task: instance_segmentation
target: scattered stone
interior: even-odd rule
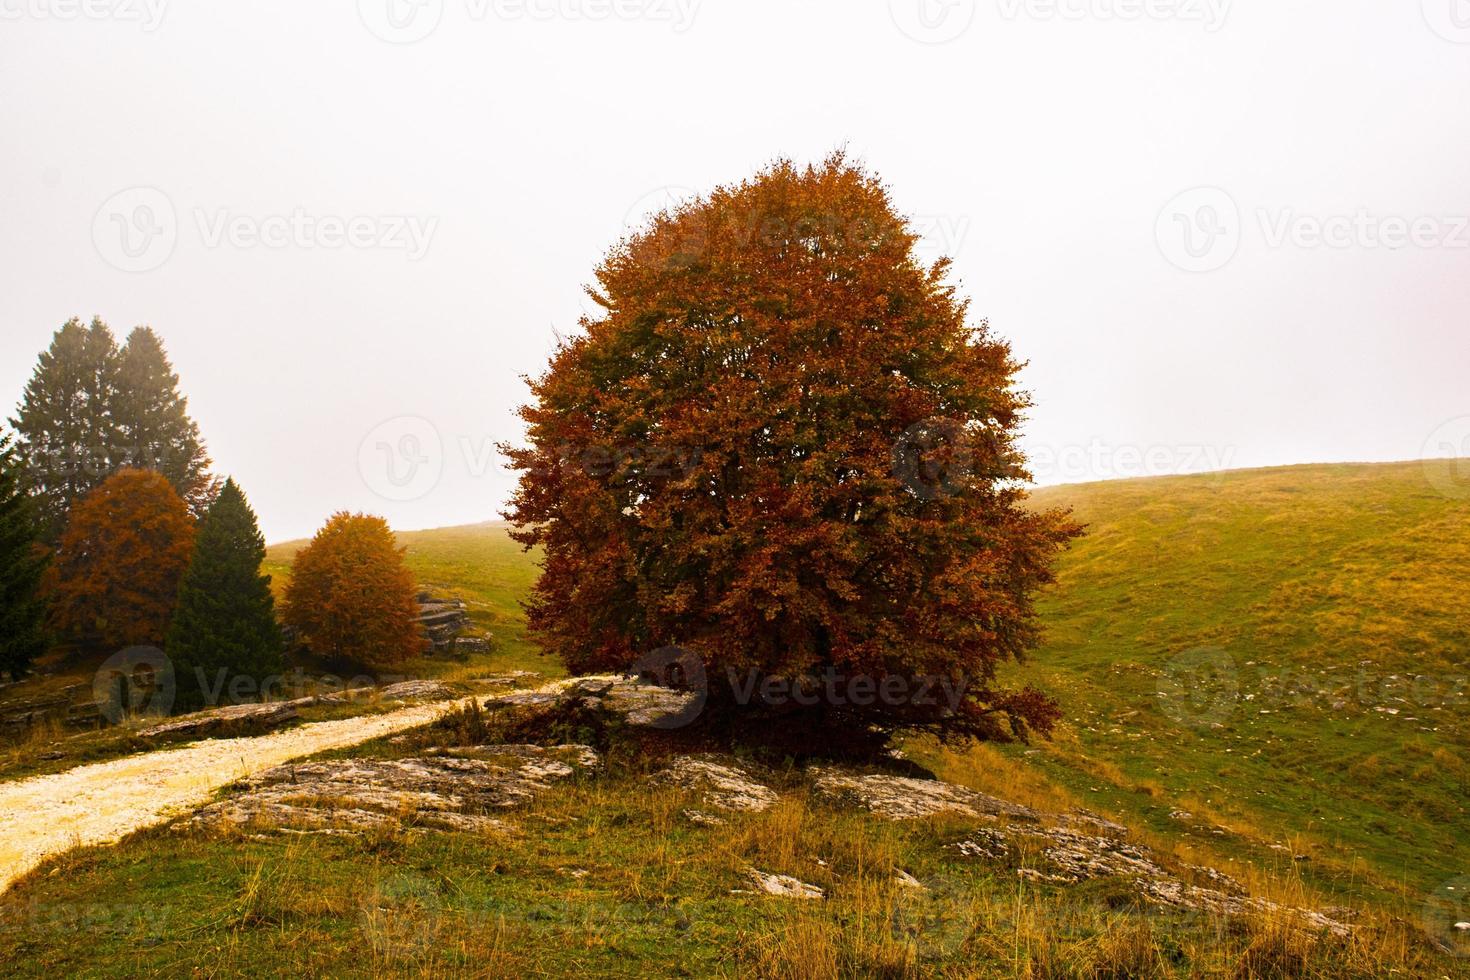
[[[966,856],[995,861],[1002,861],[1010,851],[1006,835],[994,830],[978,829],[967,838],[958,842],[952,846]]]
[[[1112,835],[1123,836],[1128,833],[1128,828],[1123,825],[1106,819],[1089,811],[1083,810],[1077,810],[1060,816],[1060,822],[1068,825],[1090,827]]]
[[[673,727],[665,723],[682,717],[700,696],[697,692],[676,690],[617,675],[595,675],[564,680],[533,691],[517,692],[486,701],[486,709],[508,708],[560,710],[577,705],[589,710],[604,711],[621,716],[626,724],[642,727]]]
[[[510,687],[540,677],[539,673],[521,670],[516,670],[504,674],[472,679],[469,683],[479,685],[501,687]]]
[[[449,700],[458,696],[449,686],[439,681],[425,680],[411,680],[388,685],[382,689],[380,695],[383,700]]]
[[[417,597],[419,622],[434,649],[440,651],[453,647],[456,640],[468,621],[466,605],[462,600],[437,597],[427,592],[420,592]]]
[[[717,827],[726,825],[726,820],[718,816],[703,811],[691,809],[686,809],[681,812],[685,818],[697,825],[711,827]]]
[[[140,730],[137,735],[143,738],[154,738],[164,736],[197,738],[227,729],[267,730],[297,719],[297,709],[288,703],[233,705],[187,715]]]
[[[729,811],[762,812],[779,799],[774,791],[757,781],[741,768],[695,757],[679,757],[667,768],[651,777],[654,781],[701,793],[702,802],[707,806]]]
[[[508,745],[458,749],[436,749],[423,757],[398,760],[350,759],[275,766],[248,781],[244,792],[205,807],[179,826],[183,828],[273,828],[372,830],[414,825],[473,832],[506,831],[506,824],[489,814],[523,805],[561,779],[599,763],[595,751],[584,745],[548,747]]]
[[[1455,930],[1465,932],[1470,932],[1470,922],[1456,922],[1453,927]]]
[[[1174,809],[1169,814],[1170,818],[1179,821],[1189,821],[1193,819],[1193,813],[1180,809]]]
[[[1018,868],[1018,876],[1028,880],[1066,885],[1101,878],[1116,878],[1133,882],[1141,898],[1158,905],[1229,916],[1277,913],[1292,916],[1305,928],[1327,932],[1339,937],[1348,935],[1352,928],[1324,911],[1287,907],[1246,895],[1243,887],[1231,877],[1217,870],[1185,865],[1187,869],[1210,881],[1209,887],[1189,883],[1163,868],[1155,854],[1144,846],[1061,827],[1015,828],[1007,833],[993,830],[981,831],[954,845],[963,854],[997,860],[1006,853],[1005,837],[1037,844],[1045,866]]]
[[[840,802],[853,801],[879,816],[894,820],[915,819],[947,812],[968,816],[1002,816],[1018,820],[1037,821],[1036,811],[965,787],[941,781],[878,774],[858,775],[827,769],[816,769],[813,788],[817,794]]]
[[[826,895],[820,887],[806,883],[787,875],[767,874],[753,868],[749,870],[749,875],[760,891],[773,896],[806,899],[823,899]]]
[[[894,876],[894,880],[899,886],[919,890],[927,890],[925,886],[917,879],[902,869],[895,869]]]

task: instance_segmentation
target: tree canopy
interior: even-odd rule
[[[294,559],[283,602],[283,617],[314,652],[326,657],[380,666],[395,665],[421,652],[427,643],[419,627],[414,583],[392,531],[381,517],[341,512],[333,515]]]
[[[111,476],[74,506],[47,576],[52,624],[64,638],[88,648],[118,648],[135,645],[161,646],[176,604],[179,584],[191,556],[196,527],[184,503],[164,476],[153,471],[125,469]]]
[[[531,626],[573,672],[628,668],[651,651],[674,643],[695,651],[714,677],[809,678],[832,674],[873,678],[944,677],[964,693],[954,706],[882,702],[863,708],[823,700],[814,708],[830,719],[930,729],[941,734],[1006,739],[1048,730],[1059,713],[1053,700],[1034,690],[1006,690],[996,676],[1000,664],[1022,659],[1038,639],[1032,596],[1051,579],[1050,560],[1078,530],[1065,514],[1027,508],[1024,462],[1014,440],[1029,398],[1014,387],[1018,361],[948,281],[949,260],[926,265],[915,256],[916,233],[895,210],[881,181],[838,154],[814,168],[779,161],[753,178],[663,212],[608,253],[589,292],[602,311],[582,320],[583,332],[561,343],[523,411],[530,446],[505,450],[522,477],[508,513],[521,543],[544,548],[543,570],[527,607]]]
[[[36,499],[44,536],[52,543],[62,534],[70,507],[113,473],[126,468],[151,469],[163,473],[197,516],[202,515],[218,488],[208,471],[210,462],[159,338],[149,327],[135,328],[120,351],[109,327],[96,317],[88,327],[73,317],[56,332],[48,349],[40,354],[12,424],[19,435],[28,483]]]
[[[177,605],[164,647],[174,665],[181,705],[197,707],[222,691],[228,691],[238,677],[252,680],[251,690],[258,690],[268,676],[282,669],[282,640],[275,616],[269,576],[259,571],[266,552],[255,514],[233,479],[227,480],[199,525],[192,556],[180,586]]]

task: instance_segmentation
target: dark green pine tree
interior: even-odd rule
[[[95,318],[87,328],[75,317],[54,334],[50,348],[42,353],[27,385],[17,415],[10,423],[19,434],[28,485],[35,498],[43,536],[51,544],[60,536],[70,506],[103,481],[115,467],[120,446],[111,410],[117,386],[118,352],[113,335],[104,322]]]
[[[117,392],[112,405],[112,414],[129,466],[161,472],[198,517],[204,515],[219,488],[209,473],[210,461],[196,425],[187,412],[187,400],[179,393],[179,380],[168,359],[161,340],[151,328],[139,326],[130,333],[118,359]]]
[[[259,684],[282,669],[281,654],[283,643],[275,617],[269,576],[259,572],[266,548],[254,514],[233,479],[227,480],[201,522],[195,542],[193,557],[181,583],[178,601],[164,647],[175,667],[180,707],[198,707],[220,692],[228,692],[234,677],[247,677]]]
[[[7,673],[16,680],[44,650],[47,642],[44,627],[45,606],[39,594],[40,581],[46,562],[39,538],[34,504],[25,487],[21,463],[11,435],[0,436],[0,674]]]

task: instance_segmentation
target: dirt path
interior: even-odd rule
[[[379,715],[312,723],[262,736],[200,741],[174,749],[150,752],[81,767],[65,772],[0,784],[0,892],[4,892],[15,879],[49,857],[76,847],[114,842],[130,832],[160,823],[204,804],[215,790],[236,780],[290,760],[328,750],[346,747],[429,723],[446,710],[474,699],[418,705]]]

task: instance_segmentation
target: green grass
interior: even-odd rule
[[[1048,639],[1024,673],[1061,697],[1069,721],[1058,739],[1025,759],[1066,788],[1167,835],[1191,835],[1248,859],[1269,859],[1259,845],[1270,839],[1310,856],[1306,873],[1325,886],[1378,899],[1394,896],[1413,907],[1445,879],[1470,871],[1467,742],[1470,738],[1470,505],[1432,490],[1421,463],[1381,465],[1305,466],[1046,489],[1035,495],[1039,506],[1070,506],[1089,529],[1061,563],[1059,586],[1040,605]],[[1176,659],[1200,647],[1224,651],[1207,655],[1232,671],[1223,682]],[[1167,816],[1177,807],[1199,819],[1182,823]]]
[[[206,963],[211,976],[858,976],[1220,976],[1246,958],[1301,958],[1303,977],[1371,977],[1389,962],[1410,975],[1428,975],[1437,960],[1425,950],[1404,951],[1405,930],[1392,922],[1371,922],[1353,940],[1313,942],[1281,934],[1268,922],[1220,920],[1136,906],[1122,889],[1074,890],[1019,882],[1012,863],[989,864],[962,857],[946,846],[976,823],[941,819],[894,824],[824,806],[787,785],[781,802],[765,814],[735,815],[727,827],[701,829],[679,818],[682,797],[623,771],[556,787],[511,817],[517,831],[507,837],[403,831],[363,838],[199,838],[161,830],[140,833],[121,846],[75,851],[20,884],[0,905],[0,957],[11,976],[167,976]],[[797,876],[827,890],[825,901],[785,901],[751,893],[746,868]],[[925,884],[917,891],[895,881],[899,867]]]
[[[1060,697],[1067,718],[1054,739],[1033,745],[955,749],[915,740],[906,751],[944,777],[1050,809],[1081,806],[1125,820],[1145,842],[1180,861],[1221,867],[1271,898],[1366,909],[1356,946],[1314,951],[1297,975],[1468,975],[1460,962],[1436,959],[1412,933],[1426,899],[1444,881],[1470,872],[1467,813],[1470,675],[1470,504],[1437,494],[1419,463],[1298,467],[1051,488],[1036,493],[1038,506],[1070,506],[1089,531],[1061,561],[1059,583],[1041,601],[1046,643],[1009,681],[1033,680]],[[955,862],[942,845],[964,829],[944,822],[894,827],[790,795],[777,810],[712,831],[678,821],[678,800],[619,772],[558,788],[514,819],[522,831],[510,840],[455,834],[403,834],[384,840],[193,840],[159,830],[114,848],[80,850],[39,869],[0,902],[0,959],[18,973],[169,974],[209,957],[216,975],[599,974],[1178,976],[1227,974],[1249,960],[1267,977],[1279,938],[1263,923],[1231,925],[1121,907],[1109,896],[1019,886],[1011,870]],[[496,523],[399,535],[423,587],[463,597],[497,646],[485,662],[458,667],[427,662],[422,674],[518,667],[558,674],[526,636],[520,606],[536,568]],[[730,894],[747,863],[829,887],[826,903],[783,903]],[[931,884],[921,898],[890,887],[895,865]],[[297,543],[272,547],[269,568],[282,583]],[[1203,648],[1223,674],[1188,670],[1190,652]]]
[[[1026,669],[1010,671],[1013,680],[1032,679],[1061,699],[1067,719],[1055,740],[995,756],[1019,760],[1081,804],[1123,816],[1159,835],[1219,856],[1241,873],[1280,866],[1280,845],[1311,857],[1300,868],[1315,884],[1346,897],[1413,906],[1445,879],[1470,872],[1467,745],[1470,739],[1470,504],[1434,490],[1422,463],[1303,466],[1045,488],[1034,494],[1036,505],[1071,507],[1088,531],[1059,562],[1059,583],[1040,603],[1047,639]],[[400,534],[410,567],[426,587],[465,598],[476,622],[497,636],[496,664],[560,674],[526,636],[519,603],[536,576],[535,561],[508,538],[502,523]],[[1169,714],[1159,693],[1231,693],[1202,675],[1168,673],[1176,658],[1198,648],[1220,649],[1233,667],[1236,696],[1219,702],[1219,728],[1188,723],[1217,704],[1203,700],[1192,715]],[[268,568],[283,582],[298,542],[271,547]],[[962,759],[914,747],[927,762],[977,780]],[[1182,808],[1195,818],[1183,822],[1168,815]]]

